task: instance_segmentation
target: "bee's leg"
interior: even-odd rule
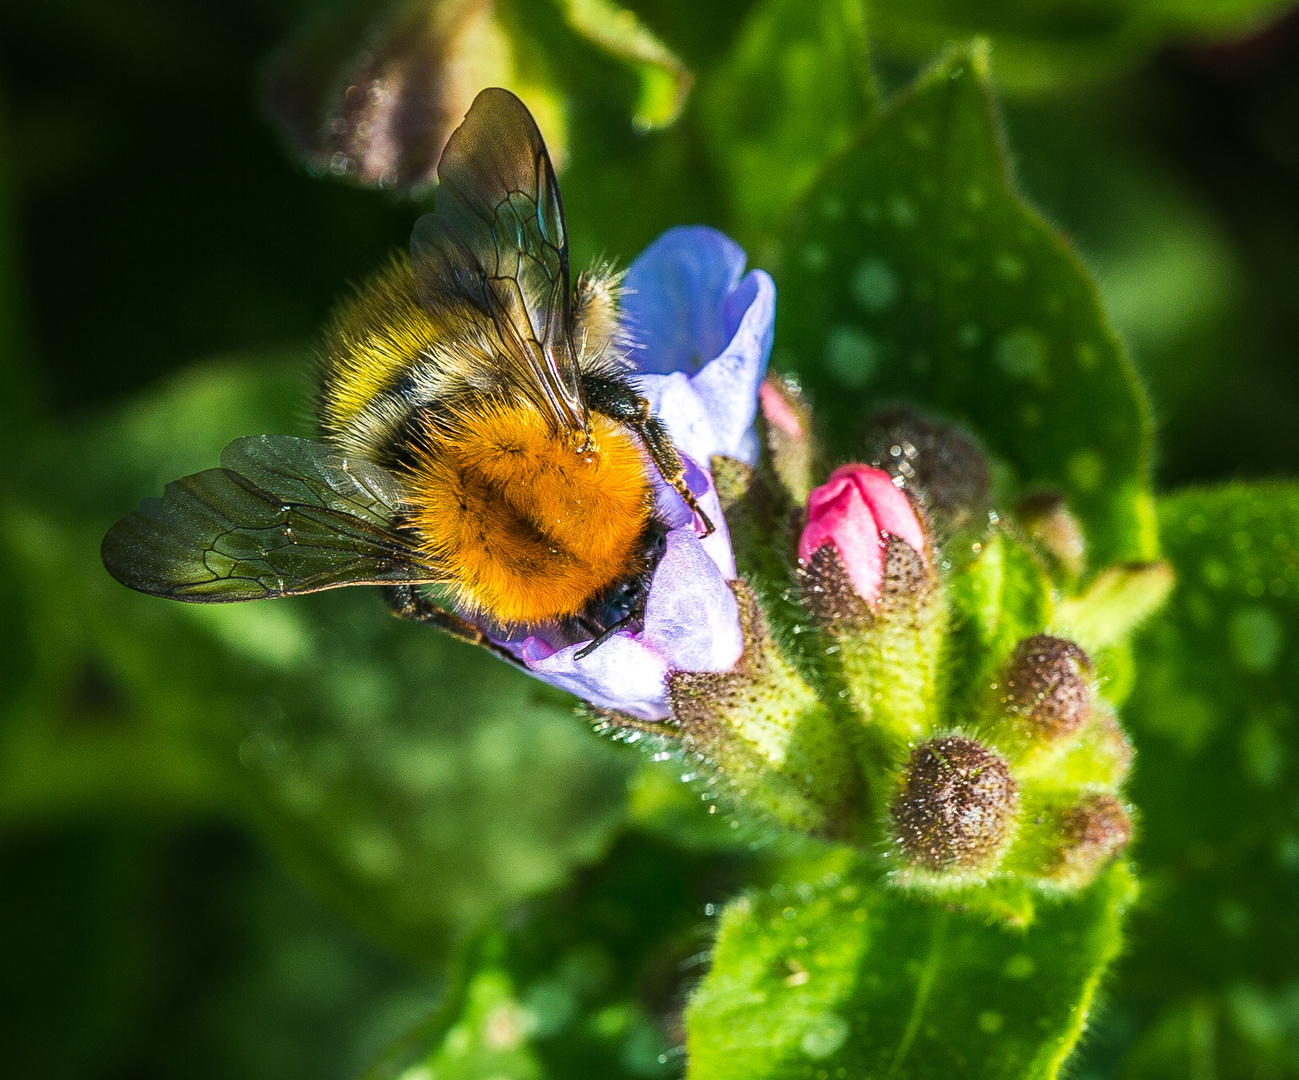
[[[384,585],[383,590],[386,602],[392,613],[399,618],[423,625],[433,626],[460,640],[483,647],[518,665],[519,660],[498,644],[492,641],[477,627],[453,613],[445,611],[430,601],[416,585]]]
[[[686,484],[684,464],[661,421],[649,412],[649,404],[628,384],[618,379],[587,375],[582,380],[589,407],[632,428],[641,440],[660,475],[682,498],[704,526],[703,536],[709,536],[714,530],[714,526]]]
[[[575,654],[575,659],[583,659],[590,654],[620,631],[628,627],[638,620],[639,616],[635,613],[629,613],[599,634],[587,645]]]

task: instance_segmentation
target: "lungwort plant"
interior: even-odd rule
[[[695,71],[632,13],[604,0],[425,0],[335,14],[313,23],[271,65],[265,82],[271,113],[312,173],[384,190],[434,210],[415,230],[415,284],[387,299],[453,321],[429,296],[421,260],[440,257],[485,297],[520,249],[556,281],[604,250],[622,257],[578,280],[571,345],[592,410],[619,425],[644,487],[630,525],[583,509],[575,548],[618,530],[645,543],[643,572],[554,617],[495,621],[454,579],[421,577],[410,463],[293,438],[298,357],[219,365],[188,377],[73,435],[47,440],[77,499],[22,494],[36,533],[8,529],[31,581],[96,596],[79,623],[41,630],[49,655],[93,653],[139,721],[137,741],[97,758],[87,773],[113,798],[221,807],[246,819],[315,888],[383,943],[438,973],[437,1004],[371,1064],[370,1080],[1051,1080],[1057,1076],[1299,1077],[1299,490],[1292,483],[1152,491],[1152,410],[1095,284],[1070,244],[1016,189],[993,80],[1033,88],[1099,77],[1144,55],[1165,33],[1230,21],[1126,11],[1099,20],[1082,39],[996,4],[994,36],[932,50],[967,25],[961,5],[882,10],[840,0],[771,0],[683,23]],[[134,499],[232,444],[132,520],[218,536],[197,562],[225,587],[242,573],[280,594],[297,572],[281,556],[328,517],[353,519],[350,548],[400,613],[451,628],[462,642],[390,619],[364,589],[243,606],[161,605],[111,587],[96,569],[70,582],[58,553],[83,547]],[[487,222],[463,181],[501,146],[465,151],[452,134],[484,86],[509,88],[530,111],[548,148]],[[47,664],[16,707],[15,776],[51,752],[31,733],[59,685]],[[119,526],[104,549],[115,574],[133,580]],[[60,518],[59,500],[93,506],[92,522]],[[339,315],[334,333],[364,337],[361,316]],[[235,518],[248,498],[265,512],[257,527]],[[550,546],[571,524],[533,523]]]

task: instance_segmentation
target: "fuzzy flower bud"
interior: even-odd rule
[[[897,406],[875,411],[868,424],[866,442],[872,465],[889,473],[897,486],[917,493],[928,511],[948,530],[958,528],[985,510],[991,491],[991,475],[987,460],[977,442],[968,434],[953,424],[911,408]]]
[[[1021,640],[1012,657],[1005,678],[1005,702],[1010,711],[1024,718],[1035,732],[1047,739],[1076,733],[1090,717],[1092,704],[1089,682],[1092,674],[1092,665],[1085,652],[1071,641],[1043,634],[1036,634]]]
[[[800,563],[808,564],[819,550],[828,545],[836,552],[857,594],[873,605],[880,597],[885,568],[885,553],[889,536],[901,539],[923,558],[926,547],[924,530],[906,495],[896,487],[887,473],[865,465],[851,464],[835,469],[827,482],[811,492],[807,501],[807,521],[797,545]]]
[[[1053,491],[1037,491],[1024,496],[1015,506],[1015,514],[1030,538],[1038,543],[1066,572],[1074,577],[1080,576],[1085,566],[1086,544],[1081,525],[1068,508],[1063,494]]]
[[[1020,793],[1005,761],[973,739],[954,735],[932,740],[915,748],[904,770],[902,787],[891,808],[897,843],[908,863],[931,872],[990,870],[1013,835]]]
[[[1108,792],[1085,796],[1079,803],[1065,809],[1060,816],[1061,839],[1052,876],[1061,885],[1078,887],[1090,881],[1104,863],[1127,846],[1132,834],[1132,822],[1126,810],[1118,798]]]
[[[1050,889],[1078,889],[1088,884],[1111,858],[1123,851],[1131,839],[1133,827],[1128,811],[1119,797],[1110,791],[1074,793],[1047,792],[1036,796],[1026,794],[1024,828],[1002,864],[1001,869],[1024,875]]]

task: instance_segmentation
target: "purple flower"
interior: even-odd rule
[[[527,637],[509,644],[533,674],[596,705],[652,721],[668,717],[667,677],[671,671],[729,671],[744,650],[737,603],[728,584],[736,572],[729,536],[709,470],[712,457],[721,455],[756,464],[758,447],[753,425],[772,340],[776,291],[770,277],[759,269],[744,275],[745,254],[732,240],[710,228],[693,227],[668,230],[634,261],[627,274],[622,318],[633,344],[631,356],[636,383],[686,459],[688,485],[717,529],[710,537],[700,539],[684,501],[655,475],[659,517],[669,526],[665,552],[652,577],[641,631],[619,631],[584,658],[577,658],[586,641],[557,648],[544,627],[532,627]]]

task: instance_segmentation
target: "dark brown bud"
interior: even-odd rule
[[[1004,702],[1009,711],[1027,720],[1036,732],[1047,738],[1055,739],[1078,731],[1091,714],[1091,693],[1089,683],[1093,667],[1085,652],[1073,642],[1043,634],[1037,634],[1020,641],[1009,663],[1004,679]]]
[[[893,407],[876,411],[868,422],[866,440],[868,459],[872,465],[889,473],[904,487],[920,495],[927,509],[943,527],[950,529],[958,528],[986,509],[991,489],[991,475],[986,458],[976,441],[957,426],[907,407]]]
[[[1077,886],[1090,881],[1105,862],[1126,847],[1132,835],[1132,823],[1122,803],[1113,795],[1106,793],[1088,795],[1078,803],[1061,811],[1060,820],[1061,844],[1057,851],[1055,867],[1049,876],[1061,884]]]
[[[1026,494],[1015,506],[1015,515],[1030,537],[1039,544],[1071,575],[1078,576],[1084,568],[1086,551],[1085,540],[1080,524],[1068,509],[1064,494],[1054,491],[1039,491]]]
[[[1020,794],[1004,760],[972,739],[950,735],[918,746],[912,752],[904,773],[902,788],[891,808],[897,843],[912,864],[932,871],[991,869],[1013,835]]]
[[[875,617],[870,603],[859,594],[837,549],[828,543],[818,548],[810,557],[799,565],[796,572],[800,584],[803,601],[818,623],[831,631],[868,625]]]
[[[878,599],[874,606],[861,596],[838,551],[832,544],[824,544],[798,565],[796,572],[804,603],[820,625],[833,632],[863,628],[879,618],[888,618],[896,613],[919,607],[933,594],[935,581],[931,568],[920,554],[906,542],[890,536],[884,544],[883,567]]]

